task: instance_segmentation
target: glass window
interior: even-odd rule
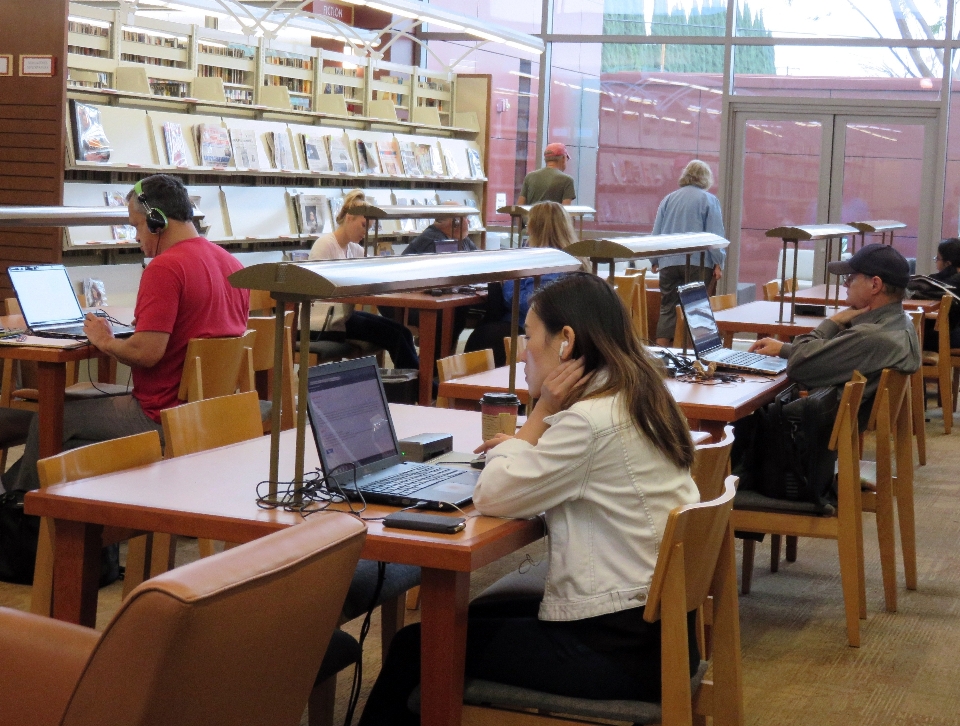
[[[803,0],[799,2],[785,2],[781,0],[739,0],[735,21],[735,34],[741,36],[762,35],[778,37],[865,38],[905,39],[925,40],[945,38],[946,3],[941,0],[913,0],[909,2],[886,2],[879,0]]]
[[[541,31],[542,0],[430,0],[430,5],[463,15],[475,17],[481,20],[495,23],[517,31],[538,35]],[[436,32],[451,32],[447,29],[435,26],[429,30]]]
[[[661,198],[675,190],[682,168],[694,157],[708,162],[718,178],[722,97],[722,46],[633,45],[617,44],[557,44],[554,50],[549,141],[561,141],[569,146],[572,158],[567,168],[577,183],[578,202],[598,209],[595,227],[607,231],[650,232]]]
[[[934,49],[873,48],[830,46],[734,46],[734,93],[741,95],[828,97],[935,100],[939,98],[942,70]]]

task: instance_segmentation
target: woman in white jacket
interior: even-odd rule
[[[532,297],[526,323],[525,373],[530,394],[539,401],[515,437],[500,436],[484,445],[488,460],[473,498],[482,514],[526,518],[545,512],[549,535],[550,563],[542,602],[520,599],[470,609],[465,675],[570,696],[601,699],[660,700],[660,628],[643,620],[643,611],[668,513],[674,508],[699,500],[690,472],[694,452],[686,421],[633,330],[627,313],[614,290],[598,277],[580,272],[545,287]],[[419,680],[419,625],[398,632],[360,724],[416,724],[418,718],[405,708],[407,696]],[[691,636],[690,666],[692,675],[700,658]]]

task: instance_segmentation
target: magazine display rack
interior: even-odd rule
[[[821,224],[774,228],[764,233],[767,238],[781,238],[783,246],[780,283],[779,308],[779,322],[784,322],[784,307],[786,294],[787,266],[787,254],[788,244],[793,244],[793,269],[791,277],[796,280],[797,274],[799,241],[817,241],[824,240],[826,244],[826,252],[823,281],[826,286],[826,305],[830,305],[830,296],[829,273],[826,265],[834,259],[833,239],[840,239],[836,251],[836,260],[840,259],[843,237],[853,237],[861,232],[853,226],[842,224]],[[794,323],[795,315],[796,284],[791,289],[791,304],[790,323]],[[840,280],[837,276],[835,288],[835,299],[839,302],[839,292]]]

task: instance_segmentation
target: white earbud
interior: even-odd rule
[[[559,356],[558,356],[561,361],[563,360],[563,356],[565,352],[567,345],[568,345],[567,341],[562,341],[560,345],[559,352]]]

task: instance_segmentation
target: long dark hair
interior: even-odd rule
[[[628,412],[635,424],[667,458],[680,468],[689,469],[693,463],[694,449],[685,417],[664,384],[661,373],[635,333],[625,307],[612,287],[599,277],[586,273],[574,273],[538,290],[530,300],[530,309],[535,312],[551,335],[558,335],[565,326],[570,326],[576,335],[572,358],[584,357],[586,374],[592,377],[600,370],[604,371],[605,379],[586,395],[583,387],[574,390],[562,404],[564,409],[583,399],[622,394]]]

